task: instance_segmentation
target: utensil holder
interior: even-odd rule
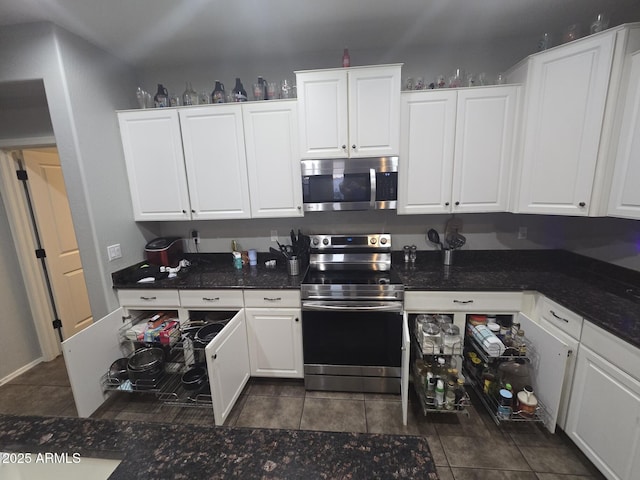
[[[449,249],[444,249],[443,252],[443,265],[448,266],[452,265],[453,259],[453,250]]]
[[[287,264],[288,274],[291,276],[295,276],[299,275],[300,269],[300,263],[298,257],[292,257],[288,259]]]

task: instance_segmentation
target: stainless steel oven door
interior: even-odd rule
[[[400,385],[402,354],[402,302],[302,302],[302,320],[305,387],[310,390],[326,390],[400,393]]]

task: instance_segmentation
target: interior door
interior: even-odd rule
[[[101,378],[108,370],[113,361],[131,352],[120,350],[125,347],[119,340],[119,329],[123,323],[124,308],[119,308],[63,342],[62,346],[65,363],[79,417],[89,417],[106,399],[101,382]]]
[[[532,379],[535,394],[546,410],[542,414],[545,425],[550,432],[554,434],[562,395],[564,378],[569,354],[569,349],[568,345],[531,320],[525,315],[519,312],[517,319],[525,333],[526,338],[530,341],[535,350],[534,352],[529,352],[529,357],[532,363],[533,369]]]
[[[244,310],[242,308],[228,323],[222,331],[215,336],[205,349],[208,372],[213,405],[215,425],[223,425],[250,377],[250,366],[247,339],[247,334]]]
[[[56,149],[44,149],[42,150],[23,150],[23,156],[28,174],[28,184],[37,220],[38,228],[46,255],[47,267],[53,290],[58,313],[63,325],[63,337],[68,338],[90,325],[93,321],[84,274],[64,182],[63,173]]]

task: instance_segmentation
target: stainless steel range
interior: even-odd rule
[[[387,234],[364,235],[311,235],[310,267],[301,285],[305,388],[311,390],[324,390],[400,393],[404,285],[391,267],[391,236]]]

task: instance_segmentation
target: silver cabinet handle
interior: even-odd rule
[[[204,301],[208,301],[212,302],[215,301],[219,301],[220,299],[220,297],[216,297],[212,298],[208,297],[202,297],[203,302]]]
[[[463,304],[467,304],[474,303],[474,300],[459,300],[455,299],[454,298],[453,303]]]
[[[141,300],[150,301],[156,300],[158,298],[155,296],[150,297],[144,296],[140,296],[140,298]]]
[[[264,297],[264,300],[267,301],[273,302],[276,301],[280,301],[283,299],[280,297],[271,298],[267,297]]]
[[[550,310],[550,312],[553,316],[554,317],[558,319],[567,323],[569,323],[569,320],[565,318],[559,316],[552,310]]]

